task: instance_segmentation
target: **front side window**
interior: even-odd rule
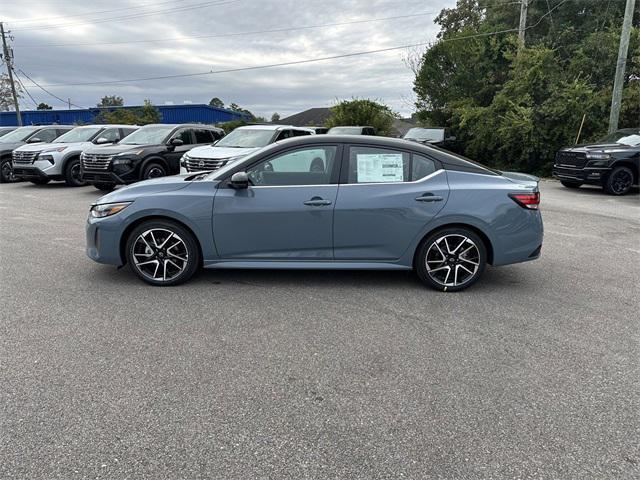
[[[192,138],[191,131],[191,130],[184,129],[179,131],[171,138],[176,138],[181,139],[184,145],[192,144],[194,143]]]
[[[256,186],[315,185],[326,185],[331,183],[331,176],[336,159],[337,146],[318,146],[298,149],[278,155],[251,167],[247,172],[252,184]]]
[[[117,128],[108,128],[101,132],[97,137],[98,138],[104,138],[108,140],[110,142],[116,142],[120,140],[120,130]]]
[[[32,138],[38,138],[41,142],[48,143],[52,142],[52,141],[58,137],[58,131],[55,129],[43,129],[35,134]]]

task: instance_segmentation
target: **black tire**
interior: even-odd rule
[[[623,166],[618,166],[612,170],[605,180],[604,187],[605,192],[612,195],[624,195],[630,191],[634,182],[634,176],[633,172],[629,167]]]
[[[580,182],[576,182],[561,180],[561,183],[564,187],[572,189],[576,189],[580,187],[581,187],[582,183]]]
[[[68,186],[76,187],[85,186],[87,183],[81,179],[80,174],[80,167],[81,167],[79,158],[74,158],[69,160],[65,166],[64,174],[65,182]]]
[[[180,284],[190,279],[201,265],[199,250],[197,242],[193,235],[183,227],[176,223],[166,220],[151,220],[141,224],[132,231],[127,239],[126,248],[126,257],[130,268],[137,276],[150,285],[159,286],[170,286]],[[167,279],[159,278],[163,276]]]
[[[96,183],[92,185],[97,189],[103,191],[112,191],[115,186],[115,184],[109,183]]]
[[[487,260],[487,250],[483,240],[472,230],[461,227],[441,229],[428,236],[419,246],[415,260],[415,271],[423,283],[436,290],[452,292],[464,290],[475,283],[483,273]],[[453,271],[454,278],[452,283],[451,275]],[[429,268],[426,266],[429,261]]]
[[[13,183],[17,181],[13,174],[12,164],[11,163],[11,159],[2,159],[0,162],[0,183]]]
[[[33,179],[29,180],[30,182],[31,183],[37,185],[45,185],[49,183],[50,181],[50,179],[39,178],[37,179]]]
[[[142,177],[143,180],[162,177],[167,175],[165,167],[158,163],[149,163],[144,169]]]

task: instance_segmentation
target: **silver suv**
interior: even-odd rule
[[[82,186],[86,184],[80,177],[80,156],[83,151],[93,145],[103,145],[116,143],[129,134],[137,130],[138,126],[126,125],[90,125],[77,127],[62,135],[50,143],[27,144],[14,150],[12,154],[13,173],[16,178],[28,180],[35,184],[45,184],[52,180],[63,180],[70,186]]]

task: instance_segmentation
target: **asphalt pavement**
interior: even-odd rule
[[[477,285],[461,293],[439,293],[423,287],[411,272],[204,271],[183,287],[155,288],[142,284],[129,270],[94,264],[84,254],[84,224],[90,203],[101,194],[91,187],[71,189],[61,184],[37,186],[26,183],[0,185],[0,479],[58,479],[449,478],[640,478],[640,194],[613,198],[592,187],[571,191],[550,180],[541,184],[545,239],[540,260],[487,270]]]

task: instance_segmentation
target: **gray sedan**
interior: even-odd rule
[[[496,266],[538,259],[543,238],[538,179],[529,175],[495,171],[449,152],[408,141],[368,136],[339,136],[325,135],[295,138],[270,145],[216,171],[149,180],[120,189],[99,199],[91,208],[87,226],[87,254],[95,261],[119,266],[127,263],[142,280],[153,285],[174,285],[188,280],[199,268],[387,269],[392,270],[414,270],[424,283],[439,290],[456,291],[470,286],[480,277],[487,263]]]

